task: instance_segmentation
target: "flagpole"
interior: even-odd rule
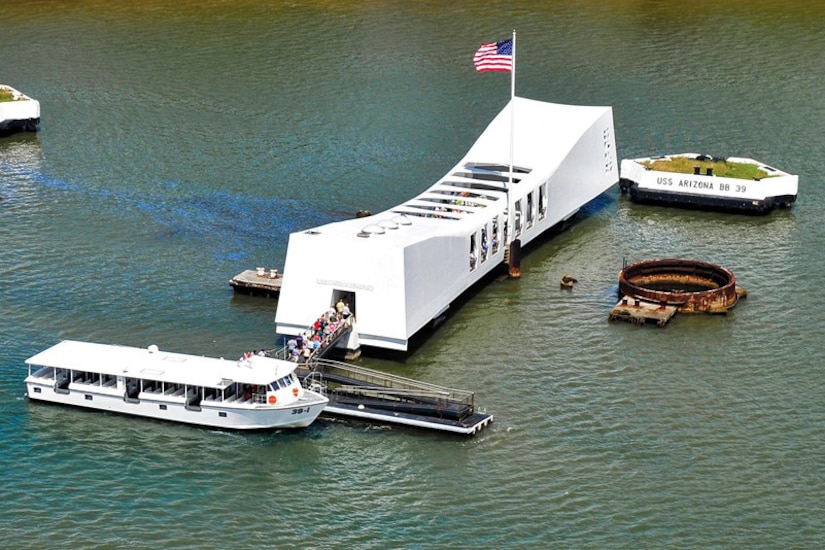
[[[512,45],[512,59],[511,82],[511,93],[510,116],[511,120],[510,137],[510,173],[508,181],[508,188],[512,183],[513,162],[514,152],[514,109],[515,87],[516,61],[516,32],[514,28],[513,32]]]
[[[513,181],[514,147],[514,124],[515,106],[514,102],[515,94],[516,49],[516,32],[514,28],[513,33],[512,48],[511,87],[510,118],[510,162],[506,192],[507,196],[507,215],[509,228],[505,245],[509,247],[510,243],[514,240],[515,232],[515,214],[511,200],[511,194],[510,190]]]

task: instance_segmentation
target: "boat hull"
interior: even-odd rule
[[[187,406],[184,399],[168,397],[142,392],[134,399],[126,398],[123,393],[115,389],[108,390],[98,386],[71,383],[67,389],[56,388],[50,380],[38,381],[34,375],[26,378],[27,394],[31,400],[67,405],[102,411],[216,428],[236,430],[252,430],[282,428],[303,428],[309,426],[322,412],[328,400],[318,394],[306,390],[303,398],[287,406],[279,407],[264,405],[242,405],[232,406],[204,401],[197,407]]]

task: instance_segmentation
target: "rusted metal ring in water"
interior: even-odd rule
[[[691,313],[723,313],[736,305],[741,291],[737,292],[736,279],[733,273],[720,266],[696,260],[670,259],[656,259],[642,261],[626,266],[619,274],[619,293],[659,304],[676,306],[680,312]]]

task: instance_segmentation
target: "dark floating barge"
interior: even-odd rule
[[[677,312],[690,313],[723,314],[736,305],[739,299],[747,295],[746,290],[736,284],[736,278],[732,272],[720,266],[696,260],[670,259],[654,259],[627,265],[619,272],[619,292],[621,299],[609,314],[609,320],[623,320],[639,324],[654,322],[661,327],[665,326]]]

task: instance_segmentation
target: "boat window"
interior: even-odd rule
[[[184,392],[184,386],[179,383],[166,383],[165,388],[163,393],[166,395],[177,396],[182,396]]]
[[[251,390],[251,398],[254,403],[266,404],[267,400],[266,393],[268,386],[262,385],[252,385]]]
[[[546,190],[547,184],[545,183],[539,187],[539,220],[543,219],[546,215],[548,201],[547,200],[547,195]]]
[[[186,390],[186,405],[187,409],[192,410],[192,409],[199,410],[199,408],[204,396],[204,388],[201,386],[191,385],[187,385]]]
[[[499,247],[499,229],[498,220],[499,220],[498,216],[494,216],[492,223],[492,244],[491,248],[492,250],[492,254],[497,254]]]
[[[515,237],[520,237],[522,229],[522,224],[521,220],[522,216],[521,200],[517,200],[515,204],[515,216],[514,225],[515,231],[514,233]]]
[[[470,271],[476,270],[477,260],[476,239],[476,235],[474,234],[470,236],[470,250],[469,255]]]
[[[239,388],[238,383],[232,383],[226,387],[223,391],[223,399],[227,401],[234,400],[237,398],[238,390]]]
[[[91,375],[84,371],[72,371],[72,379],[74,383],[79,384],[91,384]]]
[[[55,390],[66,390],[64,393],[68,392],[68,388],[70,383],[70,371],[67,369],[57,368],[55,372]]]
[[[54,379],[55,375],[55,369],[52,367],[42,367],[34,366],[35,370],[33,374],[37,377],[40,378],[50,379]]]
[[[531,191],[527,197],[526,223],[526,228],[530,228],[533,224],[534,214],[534,206],[535,208],[533,197],[533,192]]]
[[[162,389],[162,384],[160,381],[145,379],[142,382],[143,389],[142,390],[143,392],[156,393],[161,393]]]
[[[276,391],[280,389],[288,388],[291,384],[293,380],[294,373],[281,378],[271,383],[272,391]]]
[[[137,378],[127,377],[125,379],[126,393],[129,398],[136,399],[140,391],[140,384],[141,380]]]
[[[487,260],[488,250],[488,235],[487,228],[486,224],[482,227],[481,234],[481,261],[484,262]]]

